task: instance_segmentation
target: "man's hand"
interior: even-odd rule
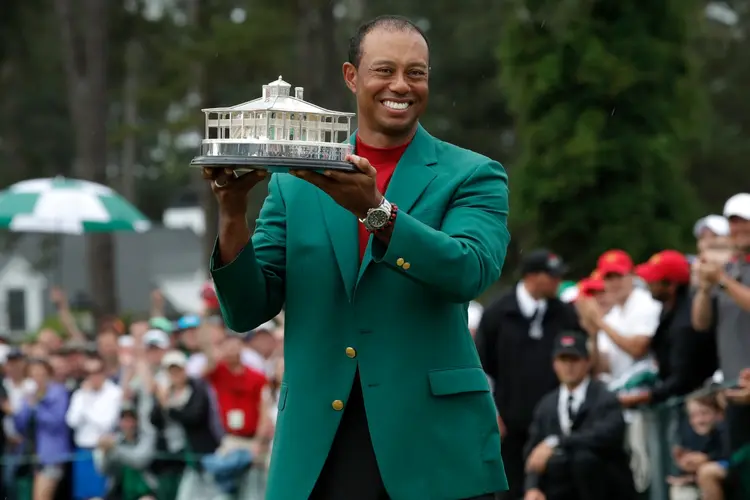
[[[327,170],[322,174],[308,170],[290,170],[291,174],[316,186],[325,192],[341,206],[354,214],[357,218],[362,219],[367,215],[368,210],[379,206],[383,197],[377,188],[376,177],[377,172],[367,159],[354,155],[348,155],[346,159],[351,162],[358,168],[359,172],[344,172]]]
[[[114,436],[110,435],[105,435],[99,438],[98,447],[104,451],[108,451],[114,447],[116,443]]]
[[[526,464],[526,471],[540,474],[544,472],[548,462],[555,450],[543,441],[535,447],[530,454]]]
[[[528,490],[525,494],[523,500],[546,500],[546,497],[542,491],[536,488],[535,488]]]
[[[698,267],[698,275],[700,286],[708,289],[718,283],[722,275],[722,269],[717,263],[708,261],[701,261]]]
[[[745,404],[750,404],[750,368],[746,368],[741,371],[738,381],[738,388],[728,389],[724,391],[725,397],[733,403],[747,405]]]
[[[576,301],[575,306],[583,323],[587,325],[591,329],[599,331],[603,316],[598,304],[594,298],[585,298]]]
[[[210,181],[212,190],[218,202],[220,215],[227,217],[242,217],[244,221],[247,205],[248,194],[252,188],[263,180],[269,173],[265,170],[258,169],[240,176],[236,178],[234,168],[202,168],[203,178]]]
[[[626,408],[630,408],[640,406],[649,403],[651,399],[651,393],[648,391],[642,391],[642,392],[627,394],[623,394],[617,395],[621,405]]]
[[[695,481],[695,475],[684,475],[682,476],[668,476],[666,479],[667,483],[673,486],[680,486],[693,484]]]
[[[705,463],[709,462],[709,458],[706,454],[698,452],[686,452],[680,459],[677,465],[682,469],[687,472],[696,472],[699,467]]]

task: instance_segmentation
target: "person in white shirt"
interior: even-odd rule
[[[597,270],[604,279],[605,292],[614,303],[613,307],[605,315],[595,301],[591,300],[581,302],[578,306],[580,313],[587,322],[593,325],[598,332],[594,339],[598,353],[597,360],[597,372],[608,374],[613,383],[630,375],[631,371],[642,366],[648,369],[655,368],[649,357],[649,352],[651,340],[659,324],[662,306],[648,291],[634,286],[633,261],[627,253],[621,250],[610,250],[600,257],[597,264]]]
[[[106,493],[106,478],[96,470],[93,460],[93,452],[102,437],[111,433],[116,429],[122,401],[122,389],[107,378],[103,359],[91,356],[84,364],[86,378],[79,389],[73,393],[66,417],[66,422],[73,432],[76,449],[76,458],[73,464],[73,498],[82,499],[101,497]]]

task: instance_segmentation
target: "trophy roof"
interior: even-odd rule
[[[280,75],[277,80],[271,82],[266,85],[270,86],[291,87],[291,84],[283,80],[282,76]]]
[[[275,111],[334,116],[355,116],[355,113],[344,112],[329,110],[300,99],[290,96],[278,96],[266,99],[260,98],[233,106],[227,107],[202,109],[203,112],[240,111]]]

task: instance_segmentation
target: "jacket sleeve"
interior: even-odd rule
[[[670,358],[671,371],[670,376],[654,387],[651,393],[651,404],[661,403],[672,397],[684,395],[699,387],[703,381],[697,380],[695,360],[706,354],[697,352],[696,348],[703,344],[701,336],[705,336],[705,333],[696,332],[689,323],[685,323],[678,331],[668,332],[675,340],[669,354]]]
[[[507,227],[508,207],[508,193],[507,176],[502,166],[496,162],[488,161],[479,165],[457,189],[439,230],[427,226],[405,212],[398,212],[389,243],[385,244],[378,239],[373,239],[372,250],[373,262],[382,262],[425,286],[442,293],[447,300],[458,303],[468,302],[480,295],[489,286],[499,279],[510,237]],[[400,258],[410,263],[407,269],[396,264]]]
[[[566,450],[573,450],[582,449],[594,451],[609,451],[624,447],[626,428],[622,409],[616,396],[602,388],[605,393],[600,395],[600,399],[592,409],[593,414],[590,420],[592,424],[584,428],[573,431],[570,435],[561,437],[559,446]]]
[[[283,304],[285,295],[286,243],[286,210],[279,185],[278,174],[273,174],[269,183],[269,193],[265,200],[256,223],[256,229],[249,243],[231,263],[221,263],[218,252],[218,238],[211,258],[210,267],[222,314],[228,327],[235,331],[248,331],[273,318],[279,313]]]
[[[548,437],[545,432],[546,431],[544,423],[545,413],[545,408],[548,398],[544,397],[537,405],[534,411],[532,422],[529,429],[529,437],[524,447],[523,456],[523,463],[524,467],[531,453],[538,444]],[[527,491],[531,489],[539,487],[540,479],[540,475],[533,472],[526,472],[524,482],[524,490]]]

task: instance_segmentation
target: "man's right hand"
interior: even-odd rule
[[[244,219],[247,208],[247,201],[250,190],[267,176],[267,170],[258,170],[236,177],[233,168],[203,168],[203,178],[211,182],[211,188],[218,201],[220,215],[228,217],[241,217]]]
[[[542,491],[536,488],[534,488],[527,491],[524,497],[524,500],[546,500],[546,497]]]

